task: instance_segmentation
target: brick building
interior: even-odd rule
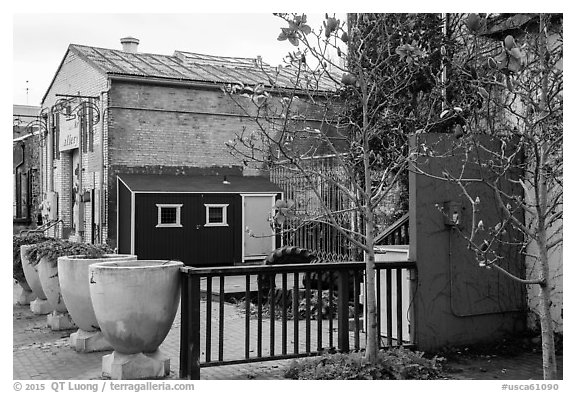
[[[237,133],[256,126],[246,112],[221,89],[225,84],[238,83],[254,87],[260,85],[273,95],[294,84],[295,73],[285,68],[271,67],[258,59],[209,56],[177,51],[172,56],[140,53],[137,39],[129,37],[122,39],[123,50],[70,45],[42,101],[42,115],[49,129],[42,159],[42,187],[50,212],[44,210],[50,219],[62,221],[55,230],[57,236],[89,242],[117,245],[118,227],[117,218],[118,178],[128,175],[155,175],[204,176],[221,179],[263,175],[258,168],[248,168],[246,163],[231,155],[225,144]],[[316,90],[328,91],[332,86],[314,80]],[[257,213],[265,220],[269,213],[268,209]],[[248,103],[252,99],[239,96],[238,100]],[[304,91],[306,86],[296,85]]]

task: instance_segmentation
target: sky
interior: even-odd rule
[[[264,62],[273,65],[281,64],[283,57],[294,47],[286,41],[282,42],[276,40],[281,28],[286,23],[271,13],[248,13],[136,14],[111,14],[80,13],[82,14],[15,14],[13,32],[13,104],[39,105],[66,52],[69,43],[113,49],[122,49],[120,38],[130,36],[140,39],[138,52],[171,55],[177,50],[206,54],[226,56],[251,57],[262,56]],[[321,23],[321,15],[312,15],[311,18]]]
[[[280,42],[276,39],[284,22],[273,15],[271,5],[285,5],[280,3],[222,0],[212,3],[208,1],[182,1],[166,0],[162,3],[130,0],[100,0],[96,3],[65,0],[50,2],[38,0],[28,0],[24,2],[10,2],[3,18],[12,18],[1,27],[8,31],[1,39],[12,36],[12,42],[8,42],[12,49],[12,104],[39,105],[64,56],[69,43],[114,49],[121,49],[120,38],[130,36],[139,38],[139,52],[171,55],[176,50],[223,56],[254,57],[261,55],[266,63],[273,65],[281,64],[283,58],[293,47],[286,41]],[[352,3],[341,0],[326,1],[290,0],[288,11],[304,12],[309,15],[309,25],[314,28],[320,27],[326,11],[345,18],[345,11],[372,11],[434,12],[452,10],[459,4],[444,0],[438,0],[432,3],[419,1],[401,2],[356,0]],[[494,0],[486,0],[482,3],[487,7],[496,7],[489,4]]]

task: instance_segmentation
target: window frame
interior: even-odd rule
[[[183,227],[181,223],[181,209],[184,204],[176,204],[156,203],[158,214],[157,219],[157,223],[156,228],[178,228]],[[162,218],[161,214],[163,208],[176,208],[176,223],[162,223],[161,218]]]
[[[204,227],[227,227],[229,226],[227,218],[227,211],[229,204],[221,204],[207,203],[209,204],[204,204],[205,208],[205,222]],[[209,221],[210,215],[209,216],[210,208],[222,208],[222,221],[218,223],[212,223]]]

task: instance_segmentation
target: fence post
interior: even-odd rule
[[[338,345],[341,352],[349,352],[349,295],[348,274],[348,270],[342,269],[338,271]]]
[[[196,275],[192,275],[187,272],[181,272],[181,331],[180,354],[180,378],[200,380],[200,277]]]

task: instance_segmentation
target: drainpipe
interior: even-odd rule
[[[53,164],[54,138],[55,126],[53,105],[50,110],[50,116],[49,118],[50,124],[48,132],[47,155],[48,176],[47,183],[47,192],[54,192],[53,171]]]
[[[105,184],[105,162],[104,145],[106,114],[108,108],[104,101],[104,97],[107,96],[110,87],[108,87],[108,90],[100,92],[101,114],[101,125],[100,148],[101,159],[100,166],[100,181],[99,210],[99,224],[100,226],[99,231],[100,241],[103,245],[105,242],[103,235],[103,226],[106,209],[105,208],[105,194],[104,190]]]
[[[82,117],[80,122],[79,143],[79,162],[78,169],[79,167],[78,180],[78,194],[74,197],[78,199],[78,226],[76,229],[76,233],[82,243],[83,239],[83,235],[85,232],[84,212],[85,204],[83,200],[83,145],[84,143],[83,138],[83,134],[86,129],[87,125],[86,112],[86,108],[84,104],[83,104],[80,112]]]

